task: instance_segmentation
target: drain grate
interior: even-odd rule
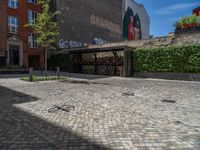
[[[96,122],[100,122],[98,121],[101,119],[97,118],[92,119]]]
[[[59,106],[58,105],[54,105],[52,108],[48,109],[48,112],[51,113],[56,113],[58,111],[70,112],[72,109],[75,109],[75,107],[70,105],[64,105],[66,104]]]
[[[124,92],[123,91],[122,96],[135,96],[135,94],[131,92]]]
[[[65,80],[63,81],[59,81],[61,82],[65,82],[75,84],[84,84],[88,85],[92,84],[96,85],[95,84],[99,85],[97,84],[102,85],[111,85],[107,83],[95,82],[85,81],[79,80],[81,81],[77,80]]]
[[[169,103],[176,103],[176,100],[172,100],[164,99],[166,100],[162,100],[162,102]]]

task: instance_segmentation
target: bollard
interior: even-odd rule
[[[33,80],[33,68],[29,68],[29,81],[32,82]]]
[[[60,74],[60,67],[57,67],[57,76],[59,80]]]

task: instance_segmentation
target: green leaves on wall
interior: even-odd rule
[[[134,71],[141,72],[183,72],[200,73],[200,45],[191,45],[189,46],[172,46],[168,47],[152,48],[145,48],[137,49],[133,51],[133,67]]]

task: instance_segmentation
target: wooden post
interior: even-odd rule
[[[97,54],[98,53],[94,52],[95,60],[94,65],[95,63],[95,74],[97,74]]]
[[[116,56],[117,58],[117,52],[115,51],[113,51],[114,59],[114,66],[115,64],[114,69],[114,76],[116,76],[117,72],[117,61]]]
[[[57,76],[59,80],[60,74],[60,67],[57,67]]]
[[[32,82],[33,80],[33,68],[29,68],[29,81]]]
[[[47,58],[48,60],[47,56],[48,58],[47,48],[45,48],[45,76],[47,80]]]
[[[125,48],[124,51],[123,67],[123,77],[128,77],[132,76],[132,51],[129,49]]]

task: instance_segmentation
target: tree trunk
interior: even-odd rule
[[[45,48],[45,76],[47,80],[47,48]]]

